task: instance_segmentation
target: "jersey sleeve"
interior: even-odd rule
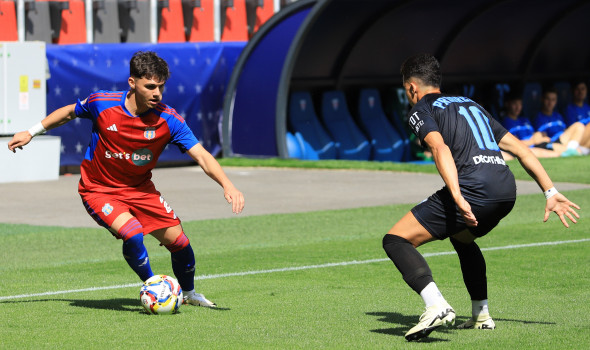
[[[428,105],[424,103],[420,103],[422,99],[410,112],[408,120],[408,124],[413,133],[417,136],[421,143],[424,144],[424,138],[431,132],[435,131],[439,132],[439,128],[438,125],[434,119]]]
[[[498,143],[508,132],[508,131],[503,125],[490,115],[488,113],[488,119],[490,127],[494,136],[494,138]]]
[[[181,116],[177,114],[175,110],[171,109],[170,114],[167,120],[171,135],[170,143],[175,145],[179,148],[181,152],[185,152],[194,146],[199,143],[197,138]]]
[[[75,108],[75,113],[78,118],[79,118],[93,119],[92,113],[90,111],[89,107],[88,98],[82,101],[78,99]]]
[[[104,90],[99,90],[89,95],[86,99],[82,100],[78,100],[75,107],[75,113],[78,118],[94,119],[98,118],[99,113],[99,109],[98,105],[101,95],[112,93],[112,92]]]

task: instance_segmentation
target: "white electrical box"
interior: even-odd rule
[[[12,139],[12,135],[18,132],[26,130],[46,117],[46,94],[47,62],[44,42],[0,42],[0,137],[0,156],[0,183],[57,180],[59,176],[61,138],[57,136],[37,136],[23,149],[13,153],[8,150],[8,142]]]
[[[29,129],[34,124],[46,117],[46,83],[47,75],[46,70],[47,64],[45,42],[0,42],[0,134],[6,135]]]

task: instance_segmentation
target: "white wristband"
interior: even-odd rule
[[[28,131],[31,135],[33,137],[45,132],[46,130],[43,126],[41,122],[38,122],[38,123],[32,126]]]
[[[555,187],[553,187],[544,192],[545,198],[548,199],[560,192],[558,192]]]

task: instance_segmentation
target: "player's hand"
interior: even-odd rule
[[[570,219],[573,223],[577,223],[576,218],[580,217],[574,209],[575,208],[579,210],[581,208],[576,204],[567,199],[563,194],[557,193],[548,199],[546,203],[544,219],[543,221],[546,222],[549,217],[551,212],[555,212],[559,217],[561,221],[566,228],[569,228],[569,225],[565,218],[566,217]]]
[[[471,209],[471,208],[470,204],[466,201],[464,197],[460,196],[462,197],[457,201],[457,206],[467,226],[472,227],[478,226],[478,222],[476,218]]]
[[[22,147],[26,145],[30,142],[32,138],[31,134],[27,131],[24,131],[17,133],[13,136],[12,140],[8,142],[8,149],[14,153],[15,153],[17,148],[22,150]]]
[[[224,189],[224,196],[228,203],[232,204],[232,212],[236,214],[237,214],[241,213],[243,209],[245,204],[245,200],[243,194],[238,190],[234,187],[230,187],[232,188]]]

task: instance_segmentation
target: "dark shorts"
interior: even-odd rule
[[[431,196],[426,200],[414,207],[411,211],[416,218],[435,239],[443,240],[466,229],[468,229],[475,237],[482,237],[493,229],[499,222],[503,218],[512,210],[515,200],[493,202],[483,205],[470,203],[472,211],[478,221],[478,227],[468,227],[456,206],[455,202],[447,189],[443,188]]]

